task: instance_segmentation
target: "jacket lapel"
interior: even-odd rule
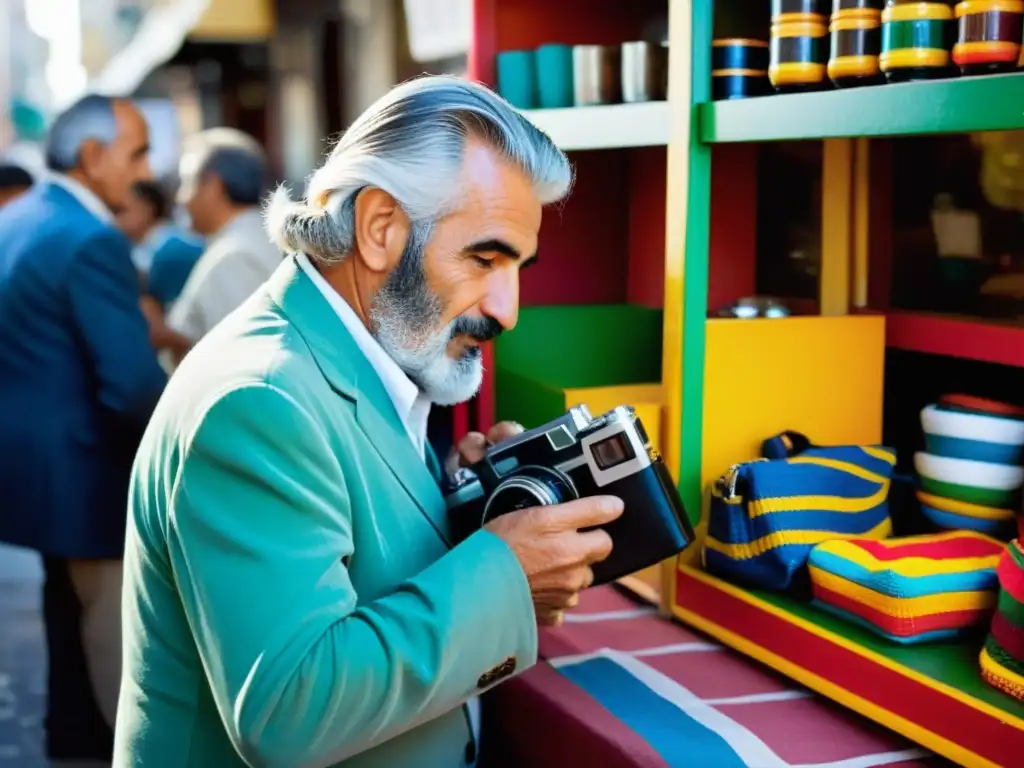
[[[451,547],[445,506],[439,487],[426,463],[418,454],[381,380],[327,300],[291,257],[285,259],[267,284],[270,294],[308,344],[320,370],[336,392],[354,403],[357,422],[383,461],[412,498],[443,541]]]

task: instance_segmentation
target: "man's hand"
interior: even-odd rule
[[[446,463],[446,468],[450,474],[460,467],[469,466],[483,459],[488,446],[496,444],[522,433],[524,429],[520,424],[510,421],[503,421],[492,426],[485,435],[479,432],[470,432],[461,439]]]
[[[579,592],[593,584],[593,573],[590,566],[607,558],[612,549],[612,540],[603,529],[579,531],[608,523],[622,515],[623,501],[613,496],[593,496],[558,505],[538,507],[505,514],[487,523],[484,528],[504,540],[517,557],[530,584],[538,623],[545,625],[560,625],[565,610],[578,604]]]
[[[161,328],[164,324],[164,316],[163,307],[156,299],[149,295],[143,294],[140,299],[139,306],[151,329],[156,328]]]

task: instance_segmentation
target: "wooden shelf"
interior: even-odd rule
[[[908,646],[892,643],[860,627],[785,595],[741,589],[690,566],[681,565],[677,573],[675,615],[686,623],[841,704],[900,733],[960,765],[997,766],[1018,764],[1024,745],[1024,704],[988,686],[981,678],[978,659],[982,636],[955,642]]]
[[[886,345],[891,348],[1018,367],[1024,367],[1024,327],[1016,324],[993,322],[970,317],[902,311],[891,311],[887,313],[886,330]]]
[[[562,150],[586,150],[657,146],[667,146],[670,130],[670,115],[668,102],[652,102],[553,109],[524,110],[523,114],[535,125],[549,135]]]
[[[701,140],[708,143],[765,141],[867,136],[890,136],[1011,130],[1024,129],[1024,72],[1003,75],[916,82],[799,94],[776,95],[701,104],[698,108]]]

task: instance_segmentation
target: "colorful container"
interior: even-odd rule
[[[769,45],[768,41],[740,38],[726,38],[712,41],[712,99],[721,100],[764,95],[771,92],[771,85],[768,78],[769,56]]]
[[[907,644],[943,639],[957,634],[988,619],[996,603],[998,584],[996,571],[1004,544],[975,532],[959,531],[886,540],[861,539],[826,542],[814,547],[808,559],[814,602],[826,610],[858,623],[895,642]]]
[[[987,414],[951,411],[930,404],[921,411],[921,420],[927,452],[936,456],[1018,466],[1024,456],[1024,421],[1013,418]]]
[[[958,22],[958,40],[952,51],[952,58],[964,75],[984,74],[1015,69],[1021,53],[1022,36],[1024,32],[1024,0],[964,0],[956,5],[955,12]]]
[[[936,405],[941,410],[997,416],[1024,421],[1024,408],[1015,405],[989,399],[962,394],[948,394],[940,397]]]
[[[998,566],[998,575],[1000,590],[996,611],[992,617],[990,632],[980,655],[981,676],[991,685],[1015,698],[1024,700],[1024,555],[1019,540],[1014,540],[1005,549]]]
[[[536,57],[534,50],[514,50],[499,52],[496,58],[497,84],[498,93],[511,104],[520,109],[531,109],[536,107],[538,102],[537,93]]]
[[[1006,541],[1014,535],[1014,521],[1017,513],[1015,509],[981,506],[934,495],[918,490],[916,494],[921,507],[922,514],[937,527],[950,530],[970,530],[989,535]]]
[[[951,2],[917,2],[910,0],[887,0],[886,7],[882,13],[882,32],[881,51],[879,59],[880,68],[890,82],[938,78],[952,75],[950,53],[955,37],[953,8]]]
[[[881,46],[881,0],[834,0],[830,24],[831,41],[830,56],[827,69],[829,77],[836,86],[843,87],[874,84],[880,82],[882,78],[878,59]]]
[[[793,92],[819,89],[826,85],[826,64],[827,60],[828,30],[826,7],[827,0],[772,0],[772,24],[771,28],[769,78],[775,89],[780,92]]]
[[[573,106],[574,98],[573,57],[571,46],[562,44],[548,44],[538,48],[535,53],[536,83],[539,108],[563,108]]]
[[[1017,508],[1020,498],[1020,490],[1024,477],[1024,469],[1014,466],[950,458],[919,452],[914,457],[916,470],[919,476],[922,490],[931,495],[986,507]]]

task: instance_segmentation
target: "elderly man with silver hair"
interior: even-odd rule
[[[189,215],[193,230],[207,238],[206,249],[193,268],[157,336],[157,344],[168,349],[175,363],[214,326],[235,309],[265,281],[281,263],[281,253],[267,238],[262,226],[259,205],[266,190],[267,172],[264,154],[254,138],[234,129],[216,128],[195,134],[184,143],[179,171],[180,183],[178,199]],[[147,305],[148,315],[159,317],[159,307]]]
[[[120,686],[120,621],[121,565],[130,469],[136,446],[165,382],[139,305],[140,287],[128,239],[116,228],[114,216],[128,201],[134,184],[149,177],[148,132],[144,118],[129,101],[92,95],[80,100],[53,121],[46,142],[47,177],[0,211],[0,471],[0,540],[39,551],[45,565],[44,609],[49,659],[47,746],[51,760],[109,759],[113,732],[93,713],[97,705],[112,728]]]
[[[556,623],[594,578],[590,566],[608,555],[612,541],[598,526],[621,515],[621,500],[604,496],[509,513],[453,547],[441,486],[442,468],[424,436],[429,405],[470,399],[482,380],[480,345],[517,323],[519,270],[535,259],[543,206],[565,197],[572,181],[569,162],[547,137],[484,86],[447,77],[426,77],[400,85],[369,108],[348,130],[310,182],[305,201],[295,203],[280,189],[266,212],[268,228],[289,255],[267,284],[197,346],[174,375],[137,458],[127,547],[124,682],[116,741],[118,766],[207,766],[256,765],[453,768],[477,763],[479,736],[478,695],[537,661],[537,623]],[[460,441],[462,460],[479,460],[485,444],[514,434],[520,428],[507,423]]]

